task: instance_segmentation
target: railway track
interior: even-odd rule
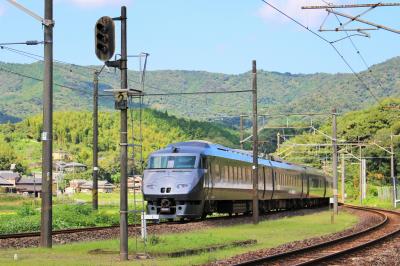
[[[382,210],[378,209],[345,205],[348,208],[366,211],[374,213],[378,215],[382,218],[381,222],[362,231],[333,240],[298,249],[254,259],[241,262],[235,265],[239,266],[250,265],[314,265],[328,262],[338,258],[340,256],[346,255],[358,250],[365,248],[400,232],[400,213],[392,211]]]
[[[85,232],[98,231],[102,230],[119,228],[119,225],[115,225],[111,226],[105,226],[87,227],[67,229],[55,230],[52,231],[52,235],[58,235],[78,233]],[[28,237],[39,237],[41,232],[24,232],[22,233],[4,234],[0,234],[0,240],[2,239],[6,240],[7,239],[16,239]],[[176,224],[182,224],[190,222],[195,223],[203,220],[195,220],[193,221],[187,220],[183,221],[162,221],[158,223],[148,223],[146,227],[151,227],[160,224],[167,224],[171,225]],[[239,216],[223,216],[209,217],[205,220],[214,220],[233,219],[246,216],[241,215]],[[139,224],[132,224],[127,227],[134,228],[139,228],[142,226]]]

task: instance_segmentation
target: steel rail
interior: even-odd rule
[[[95,231],[102,230],[119,228],[119,224],[117,225],[105,226],[91,227],[87,227],[75,228],[55,230],[52,231],[52,235],[57,235],[77,233]],[[28,237],[40,237],[40,231],[36,231],[34,232],[26,232],[6,234],[0,234],[0,239],[16,239]],[[199,219],[197,220],[173,221],[163,221],[156,223],[151,223],[147,224],[147,227],[156,225],[160,224],[182,224],[190,222],[193,223],[204,221]],[[233,219],[246,217],[246,215],[232,216],[227,216],[220,216],[210,217],[206,218],[206,220]],[[128,227],[132,228],[139,228],[142,226],[139,224],[129,224]]]
[[[350,205],[343,205],[349,208],[367,211],[377,214],[383,218],[381,222],[363,230],[355,233],[332,240],[310,246],[289,251],[242,262],[234,265],[238,266],[249,265],[262,265],[268,263],[272,263],[278,260],[284,259],[289,256],[300,255],[300,254],[327,247],[342,242],[348,241],[355,238],[364,236],[368,233],[373,232],[383,227],[388,224],[389,220],[388,216],[382,212],[386,212],[395,214],[400,216],[400,213],[392,211],[377,209],[375,208],[361,207]],[[400,227],[398,229],[379,237],[364,243],[352,247],[344,250],[339,251],[304,262],[295,265],[309,265],[333,259],[338,257],[338,256],[351,253],[359,249],[364,248],[377,242],[396,234],[400,231]]]

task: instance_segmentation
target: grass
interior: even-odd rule
[[[355,205],[360,206],[364,206],[380,208],[390,210],[395,210],[396,208],[394,208],[393,203],[392,201],[384,200],[379,200],[378,198],[374,197],[367,197],[367,199],[363,200],[362,205],[359,199],[353,199],[346,201],[346,203]],[[398,210],[400,208],[398,207],[397,207]]]
[[[152,244],[148,244],[147,251],[151,253],[164,253],[192,248],[199,248],[219,244],[226,244],[235,241],[253,239],[257,240],[257,244],[244,247],[233,247],[209,253],[179,258],[168,258],[164,256],[156,257],[150,260],[140,261],[120,262],[117,254],[93,255],[88,254],[89,250],[101,249],[119,251],[119,241],[115,240],[57,245],[50,249],[33,248],[16,250],[0,250],[0,264],[9,265],[91,265],[178,265],[190,265],[207,263],[219,259],[225,259],[235,255],[253,250],[275,247],[282,244],[298,240],[324,235],[335,232],[341,231],[352,226],[357,223],[358,218],[345,212],[341,212],[334,225],[330,223],[330,212],[326,212],[262,222],[258,225],[249,224],[241,225],[220,227],[176,234],[168,234],[150,237]],[[129,245],[131,254],[136,253],[136,239],[130,239]],[[138,252],[143,252],[144,248],[142,242],[138,241]],[[18,261],[13,261],[14,254],[18,254]]]
[[[79,227],[115,225],[119,223],[119,193],[99,193],[99,211],[92,211],[91,202],[91,193],[78,193],[71,196],[53,197],[53,229],[75,228]],[[41,200],[37,199],[10,194],[0,194],[0,234],[38,231],[40,228],[40,214]],[[134,209],[133,195],[129,194],[129,209]],[[142,203],[137,203],[137,210],[142,210]],[[133,214],[129,214],[129,221],[133,223]],[[138,200],[142,199],[141,195],[136,195]]]

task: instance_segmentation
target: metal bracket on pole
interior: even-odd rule
[[[41,22],[43,25],[48,26],[53,26],[55,23],[55,21],[42,18],[42,17],[20,4],[15,0],[7,0],[8,2],[25,13],[37,20]]]

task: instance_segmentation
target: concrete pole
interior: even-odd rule
[[[127,165],[128,153],[127,122],[128,122],[127,117],[128,112],[127,108],[121,110],[120,117],[120,170],[121,174],[120,183],[120,259],[124,261],[128,260],[128,211],[127,176],[128,169]],[[121,90],[128,90],[127,77],[127,19],[126,8],[124,5],[121,9],[121,79]]]
[[[280,134],[278,131],[277,136],[277,148],[279,151],[280,147]]]
[[[52,134],[53,112],[53,28],[54,24],[52,22],[49,26],[44,25],[44,68],[43,91],[43,130],[41,138],[42,142],[42,190],[41,197],[42,195],[41,210],[41,223],[40,246],[50,248],[52,247]],[[53,0],[45,0],[45,20],[49,21],[53,21]]]
[[[243,125],[243,115],[240,115],[240,147],[243,151],[244,147],[243,138],[244,138]]]
[[[253,223],[258,225],[259,219],[258,193],[258,125],[257,121],[258,117],[257,112],[257,75],[256,60],[253,60],[252,65],[252,79],[253,111],[253,150],[253,167],[252,171],[253,183],[253,202],[252,206],[253,214]]]
[[[345,158],[345,154],[342,154],[341,162],[342,168],[342,173],[341,178],[342,176],[341,181],[342,187],[341,191],[342,189],[341,195],[342,193],[342,203],[345,203],[345,179],[346,173]]]
[[[93,179],[92,198],[92,206],[93,210],[98,210],[98,169],[99,171],[98,164],[98,77],[99,73],[96,71],[94,72],[93,91],[93,170],[92,175]]]
[[[361,161],[362,165],[362,196],[363,200],[365,200],[367,196],[365,195],[367,195],[366,191],[367,193],[367,188],[366,171],[366,159],[362,159]]]
[[[393,204],[396,209],[397,206],[397,190],[396,186],[397,184],[395,174],[395,168],[394,151],[393,138],[393,134],[391,134],[391,147],[390,145],[391,151],[391,175],[393,186]]]
[[[360,165],[359,172],[360,170],[359,177],[359,186],[360,202],[361,206],[363,204],[362,191],[362,148],[360,144],[359,149],[359,153]]]
[[[337,128],[336,113],[336,109],[335,107],[332,111],[332,158],[333,164],[332,162],[333,172],[333,186],[334,206],[334,214],[338,214],[338,169],[337,161],[338,163],[337,152]]]

